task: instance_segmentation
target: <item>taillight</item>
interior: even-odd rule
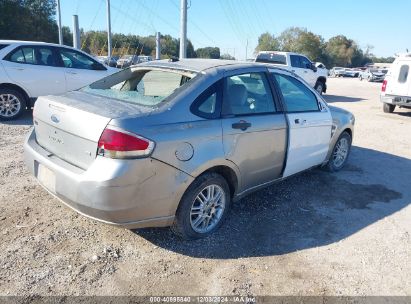
[[[381,92],[385,92],[386,90],[387,84],[387,80],[384,80],[382,86],[381,90],[383,91]]]
[[[97,154],[105,157],[118,159],[137,158],[147,157],[153,152],[155,144],[154,142],[150,140],[130,132],[128,132],[119,128],[108,126],[103,132],[98,142],[98,149]]]

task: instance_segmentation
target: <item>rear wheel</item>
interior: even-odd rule
[[[196,239],[206,237],[218,229],[223,222],[229,210],[231,197],[229,187],[225,179],[220,175],[216,173],[205,173],[196,179],[189,187],[183,197],[177,210],[175,220],[172,227],[173,232],[185,239]]]
[[[338,139],[333,149],[332,153],[328,162],[326,166],[326,169],[331,172],[335,172],[341,170],[344,166],[348,158],[350,151],[352,142],[352,138],[348,132],[343,132]]]
[[[392,104],[384,103],[383,105],[383,109],[384,113],[393,113],[393,110],[394,112],[396,106]]]
[[[25,110],[26,106],[26,102],[24,96],[19,92],[13,89],[3,88],[5,89],[0,89],[0,119],[5,120],[11,120],[16,118],[21,115],[21,113]]]

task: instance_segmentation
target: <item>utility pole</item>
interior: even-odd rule
[[[154,59],[159,60],[160,60],[161,56],[161,52],[160,39],[160,32],[157,32],[156,35],[156,58]]]
[[[59,40],[59,44],[62,45],[63,45],[63,37],[62,32],[61,19],[61,15],[60,0],[57,0],[57,5],[58,21],[58,26]]]
[[[180,32],[180,48],[179,55],[180,59],[186,58],[187,52],[187,0],[181,0],[181,14],[180,19],[181,17]]]
[[[110,0],[107,0],[107,24],[108,30],[107,28],[108,50],[108,58],[109,62],[112,56],[112,52],[111,27],[111,21],[110,4]]]
[[[246,44],[245,60],[246,61],[247,61],[248,53],[248,38]]]
[[[80,49],[80,37],[79,22],[78,15],[73,15],[73,44],[74,48],[79,49]]]

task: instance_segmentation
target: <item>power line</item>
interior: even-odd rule
[[[212,38],[206,33],[202,30],[200,26],[198,26],[195,22],[190,19],[192,18],[188,18],[188,22],[192,25],[206,38],[214,45],[216,45],[216,43],[214,39]],[[177,4],[172,0],[170,0],[170,1],[177,10],[178,12],[179,10],[179,8]],[[191,4],[190,3],[189,8],[191,7]],[[207,44],[202,44],[205,45]],[[191,3],[191,1],[189,2]]]

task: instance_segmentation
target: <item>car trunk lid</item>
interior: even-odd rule
[[[145,115],[150,113],[152,109],[126,103],[118,100],[105,98],[87,93],[76,91],[60,96],[50,96],[40,97],[36,102],[33,114],[34,126],[38,144],[54,155],[74,165],[83,169],[87,169],[96,157],[98,141],[101,135],[106,127],[112,119],[140,115]]]

